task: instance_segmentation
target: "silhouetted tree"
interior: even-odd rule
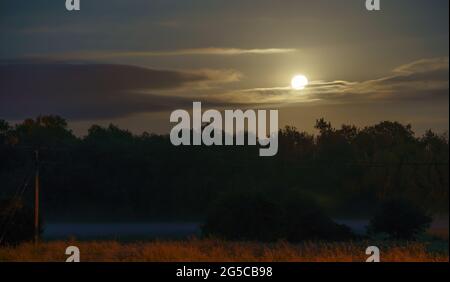
[[[4,121],[0,121],[0,197],[11,198],[18,187],[34,167],[34,149],[40,149],[43,211],[47,217],[72,218],[90,218],[93,213],[99,218],[114,219],[132,218],[136,220],[163,219],[204,219],[210,203],[233,191],[249,192],[255,187],[264,195],[289,194],[295,190],[319,199],[324,212],[331,214],[355,213],[369,215],[377,204],[389,198],[399,197],[428,208],[434,212],[448,212],[448,137],[428,131],[422,136],[415,136],[410,126],[394,122],[384,122],[362,128],[347,124],[335,129],[329,121],[321,119],[316,122],[317,134],[302,132],[293,127],[285,127],[279,131],[279,154],[271,158],[259,158],[257,146],[207,146],[177,147],[171,145],[168,135],[145,134],[137,135],[113,125],[105,126],[92,125],[85,137],[77,137],[70,130],[65,120],[57,116],[41,116],[15,125],[10,125]],[[32,195],[29,189],[23,197],[31,203]]]

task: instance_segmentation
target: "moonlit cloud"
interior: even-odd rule
[[[220,98],[242,103],[279,104],[286,104],[312,102],[331,103],[353,103],[383,101],[399,101],[448,99],[449,83],[448,78],[449,72],[448,57],[423,59],[397,67],[389,74],[383,77],[371,80],[357,82],[339,80],[326,82],[322,81],[313,81],[303,90],[295,90],[289,87],[258,88],[233,91],[225,94]]]
[[[32,54],[27,57],[34,58],[41,58],[65,60],[97,60],[101,59],[124,58],[155,57],[184,56],[227,56],[250,55],[268,55],[289,53],[296,52],[298,49],[280,48],[254,49],[226,48],[220,48],[211,47],[207,48],[201,48],[185,49],[162,51],[98,51],[76,52],[70,52],[58,54],[45,55],[39,54]]]
[[[33,63],[19,62],[0,63],[0,111],[6,118],[21,118],[48,113],[59,114],[72,119],[105,118],[116,118],[138,113],[169,111],[182,107],[189,107],[193,101],[200,101],[220,108],[235,105],[243,107],[258,106],[287,106],[302,103],[336,104],[369,103],[388,101],[406,102],[416,100],[448,100],[448,57],[420,60],[397,67],[389,74],[380,78],[358,82],[338,80],[334,81],[313,81],[304,90],[295,90],[290,87],[281,87],[242,89],[220,93],[220,87],[205,96],[196,91],[200,89],[216,89],[217,85],[238,81],[242,78],[242,74],[233,70],[220,70],[208,69],[189,71],[174,71],[156,70],[128,65],[49,63],[45,61],[37,61]]]

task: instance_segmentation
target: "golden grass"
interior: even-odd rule
[[[230,242],[212,239],[192,239],[185,241],[161,241],[122,243],[115,241],[54,241],[41,243],[37,246],[31,243],[26,243],[16,247],[0,248],[0,261],[53,262],[62,262],[66,260],[65,249],[72,245],[79,247],[81,254],[81,261],[90,262],[362,262],[366,260],[365,249],[374,243],[364,242],[342,243],[311,243],[292,244],[285,242],[266,244],[254,242]],[[439,253],[427,251],[427,243],[412,242],[399,244],[393,243],[380,243],[381,260],[385,262],[449,262],[447,243],[447,252]]]

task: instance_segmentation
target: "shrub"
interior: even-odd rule
[[[232,194],[223,197],[217,202],[211,210],[201,231],[206,235],[211,235],[231,240],[250,240],[273,241],[280,237],[280,220],[282,212],[278,206],[264,197],[255,195],[247,194],[240,195],[236,194]]]
[[[26,206],[21,202],[21,201],[3,200],[0,203],[0,245],[18,245],[19,243],[33,240],[34,236],[34,213],[32,209]],[[42,233],[42,223],[41,228],[40,233]]]
[[[208,215],[206,222],[202,229],[204,235],[210,235],[231,240],[244,240],[273,241],[284,239],[293,242],[308,240],[344,240],[353,238],[353,234],[349,228],[345,226],[336,224],[332,219],[325,215],[313,201],[304,196],[293,193],[289,193],[285,195],[277,198],[272,197],[270,199],[259,194],[236,194],[223,197],[216,203]]]
[[[417,238],[417,236],[426,231],[430,226],[432,219],[425,211],[407,201],[395,199],[384,203],[379,210],[371,220],[368,227],[368,233],[371,234],[384,233],[388,235],[390,239],[405,240],[409,240]]]
[[[335,223],[330,217],[326,215],[316,203],[311,199],[302,195],[290,195],[280,203],[283,207],[284,213],[283,221],[285,222],[284,234],[287,241],[295,242],[307,240],[314,241],[318,240],[337,241],[353,239],[354,235],[349,227]]]

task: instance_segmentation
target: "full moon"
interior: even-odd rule
[[[297,75],[293,77],[291,81],[291,87],[296,90],[301,90],[305,88],[308,84],[309,82],[306,76],[302,75]]]

